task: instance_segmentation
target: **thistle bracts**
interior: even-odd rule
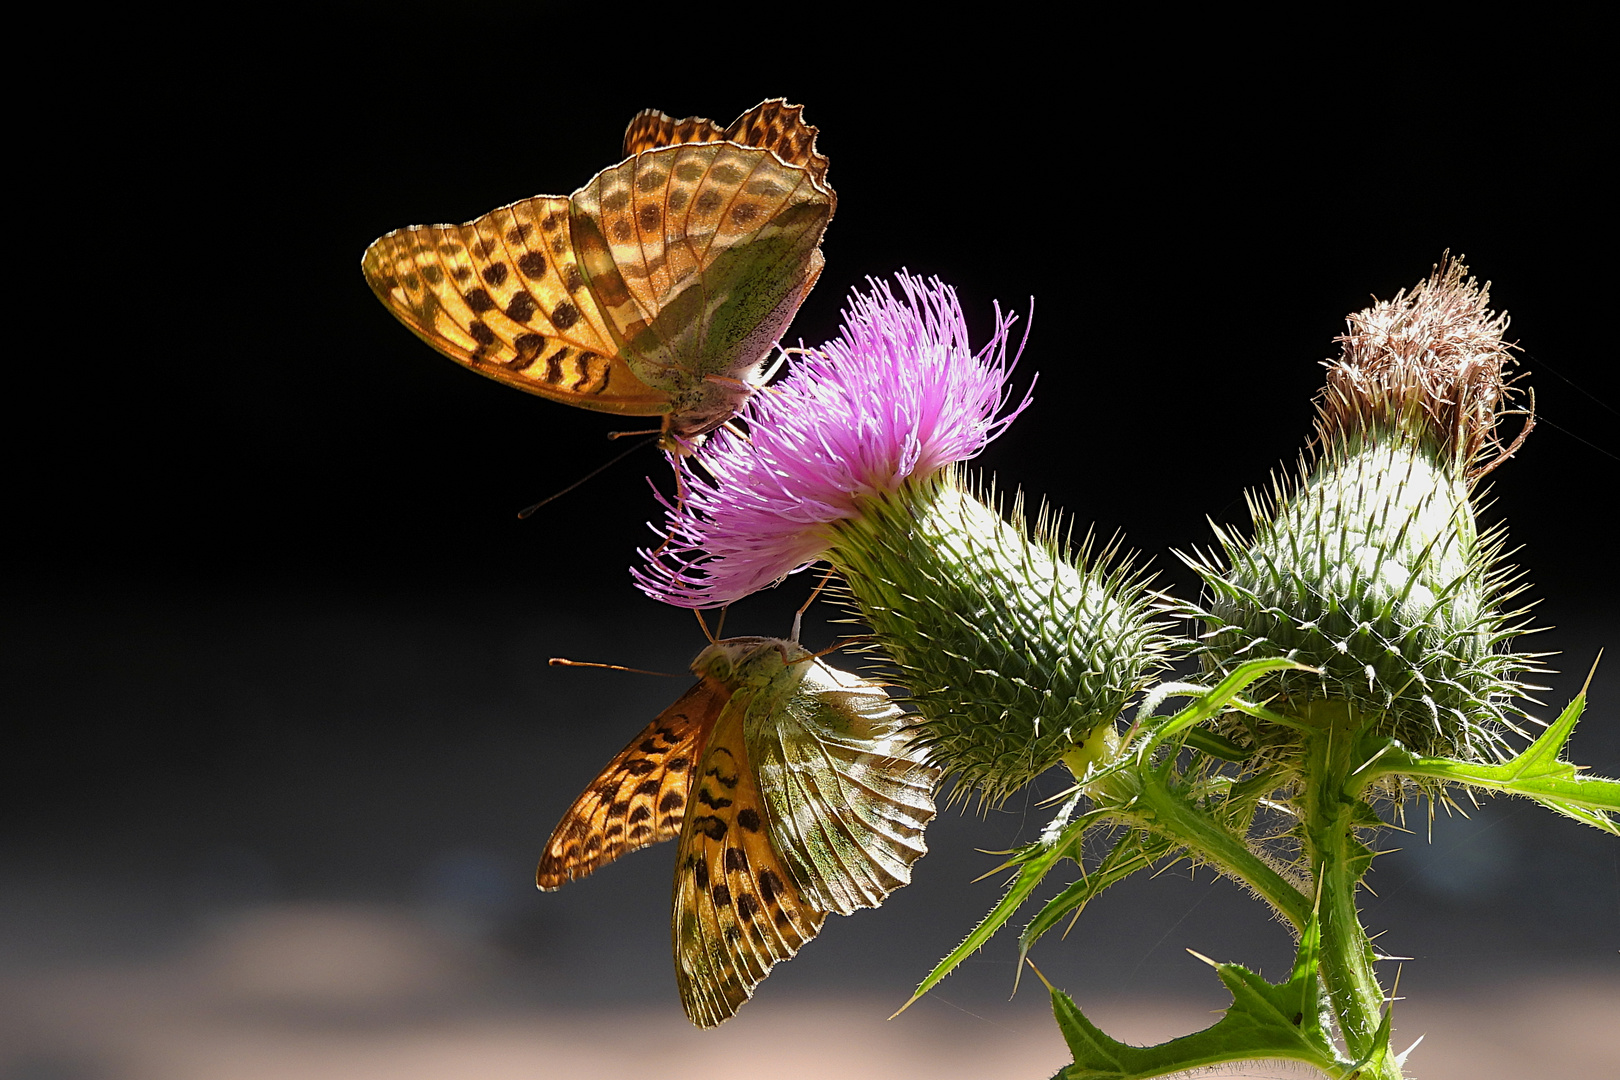
[[[1017,518],[1010,523],[966,487],[960,472],[951,468],[868,503],[863,514],[837,524],[827,558],[843,575],[855,613],[868,625],[923,718],[916,735],[932,762],[993,803],[1089,741],[1102,739],[1129,700],[1160,667],[1166,640],[1145,595],[1141,578],[1126,563],[1112,566],[1109,551],[1093,559],[1087,545],[1073,558],[1053,529],[1037,528],[1033,538]]]
[[[1512,361],[1501,337],[1508,320],[1488,309],[1488,286],[1478,286],[1459,262],[1446,261],[1416,288],[1350,317],[1340,360],[1329,362],[1309,459],[1301,462],[1298,477],[1249,500],[1255,534],[1247,540],[1217,526],[1220,554],[1187,559],[1204,580],[1205,596],[1191,612],[1203,625],[1201,652],[1207,671],[1223,674],[1247,659],[1283,655],[1319,670],[1282,672],[1257,689],[1277,711],[1303,717],[1332,703],[1417,752],[1484,760],[1503,756],[1502,728],[1512,728],[1520,675],[1533,669],[1529,657],[1509,651],[1506,643],[1524,628],[1502,606],[1515,592],[1512,575],[1500,568],[1501,530],[1478,531],[1473,500],[1478,479],[1516,449],[1529,425],[1509,447],[1497,440],[1497,425],[1511,394],[1503,369]],[[1247,733],[1262,754],[1286,749],[1290,734],[1246,717]]]
[[[871,625],[925,720],[920,737],[930,749],[930,761],[995,801],[1069,753],[1120,712],[1157,664],[1164,645],[1136,578],[1126,569],[1072,560],[1049,529],[1031,538],[1021,524],[1010,524],[965,488],[953,467],[979,453],[1030,401],[1015,399],[1008,388],[1010,319],[998,312],[990,342],[973,350],[956,294],[943,284],[900,274],[899,295],[885,282],[852,297],[838,338],[790,360],[788,377],[751,400],[741,416],[748,432],[721,430],[683,468],[684,497],[669,507],[668,542],[635,573],[641,588],[665,602],[697,607],[725,604],[823,558],[845,573],[857,615]]]

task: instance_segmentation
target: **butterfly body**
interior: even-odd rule
[[[625,158],[567,197],[541,196],[513,203],[460,226],[414,226],[389,233],[369,246],[362,261],[365,278],[388,309],[429,345],[475,371],[527,392],[596,411],[663,417],[664,448],[680,454],[735,413],[761,379],[761,365],[821,273],[820,240],[837,202],[825,180],[826,159],[814,151],[815,128],[801,122],[799,108],[775,99],[750,110],[724,131],[701,117],[678,121],[650,110],[633,119],[625,135]]]
[[[910,739],[905,717],[878,685],[832,668],[793,642],[768,638],[734,638],[712,644],[692,664],[700,681],[628,746],[573,805],[555,831],[536,875],[541,889],[557,888],[630,850],[678,835],[672,927],[679,990],[689,1018],[698,1026],[714,1026],[734,1014],[776,962],[790,957],[819,931],[827,915],[879,905],[890,892],[909,882],[911,866],[926,850],[922,831],[935,812],[931,792],[939,777]]]

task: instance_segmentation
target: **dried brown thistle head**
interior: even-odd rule
[[[1460,259],[1451,259],[1448,252],[1424,282],[1347,318],[1348,332],[1334,340],[1342,345],[1340,359],[1323,363],[1328,369],[1326,384],[1318,396],[1317,446],[1321,450],[1346,441],[1359,442],[1371,433],[1405,434],[1431,444],[1473,481],[1484,475],[1516,451],[1534,426],[1534,395],[1530,393],[1526,409],[1507,409],[1515,390],[1505,374],[1514,346],[1502,340],[1509,316],[1489,310],[1489,283],[1478,284]],[[1524,415],[1525,422],[1510,444],[1504,445],[1496,432],[1503,415]]]

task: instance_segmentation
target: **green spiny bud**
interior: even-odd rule
[[[1304,716],[1314,702],[1341,701],[1414,750],[1471,757],[1498,752],[1529,657],[1505,650],[1505,643],[1523,628],[1500,605],[1515,593],[1513,578],[1498,567],[1504,534],[1477,528],[1473,500],[1478,479],[1518,448],[1530,424],[1506,447],[1497,438],[1497,423],[1512,392],[1502,373],[1511,359],[1501,337],[1508,320],[1488,310],[1488,286],[1478,286],[1461,263],[1447,260],[1416,288],[1350,317],[1340,360],[1329,362],[1310,459],[1301,461],[1298,478],[1249,501],[1255,532],[1249,541],[1216,527],[1221,557],[1188,558],[1206,584],[1205,598],[1191,613],[1204,624],[1202,654],[1207,670],[1223,674],[1246,659],[1282,654],[1321,670],[1279,673],[1269,685],[1282,710]],[[1263,744],[1285,733],[1253,731]]]
[[[1039,521],[1032,539],[1015,510],[1011,524],[968,489],[953,469],[871,501],[861,516],[838,523],[829,558],[843,574],[856,609],[869,625],[924,718],[918,736],[932,760],[993,803],[1091,740],[1101,740],[1129,699],[1161,665],[1166,642],[1138,576],[1126,565],[1109,566],[1111,551],[1091,560],[1087,544],[1072,558],[1054,529]]]

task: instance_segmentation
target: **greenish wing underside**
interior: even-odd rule
[[[879,686],[809,658],[798,690],[768,714],[749,718],[747,743],[766,802],[772,840],[810,904],[842,914],[881,904],[886,895],[909,882],[912,864],[926,852],[924,829],[936,812],[932,796],[940,772],[922,762],[922,752],[910,742],[904,715]]]
[[[600,302],[608,332],[635,375],[649,386],[678,393],[712,375],[747,382],[820,270],[819,241],[831,213],[831,196],[804,169],[786,166],[766,150],[723,143],[673,145],[647,151],[603,172],[571,197],[573,241],[587,285]]]

